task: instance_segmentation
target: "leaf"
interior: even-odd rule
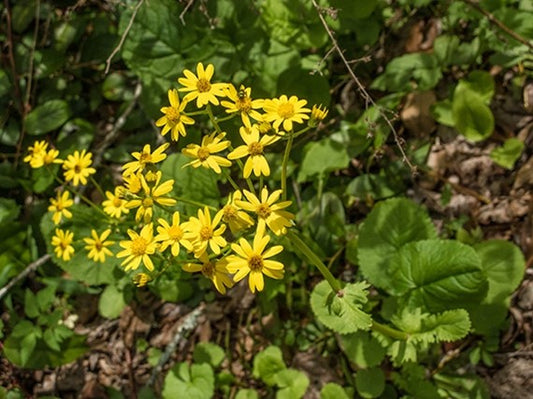
[[[71,112],[68,103],[63,100],[50,100],[33,109],[27,116],[25,120],[25,124],[26,130],[29,135],[41,135],[50,132],[59,128],[70,118]]]
[[[304,149],[304,156],[301,164],[299,173],[297,178],[298,182],[302,182],[310,180],[310,178],[316,175],[323,175],[332,171],[341,169],[347,167],[350,159],[345,147],[329,138],[309,143]]]
[[[311,108],[314,104],[318,105],[321,104],[325,107],[329,106],[331,99],[329,82],[322,74],[311,74],[311,71],[303,69],[299,67],[294,67],[284,71],[279,75],[277,85],[277,92],[286,94],[288,96],[295,95],[300,99],[304,99],[308,101],[306,107]]]
[[[413,308],[421,307],[424,312],[434,312],[463,307],[469,304],[478,303],[485,297],[487,290],[487,280],[478,255],[472,248],[456,241],[435,239],[409,243],[403,246],[395,257],[391,258],[391,267],[394,271],[390,291],[392,295],[402,297],[400,302]]]
[[[344,389],[339,385],[331,382],[324,385],[320,393],[320,399],[349,399],[349,397]]]
[[[15,220],[18,216],[20,212],[20,207],[14,199],[4,198],[0,198],[0,224],[5,225],[9,222]]]
[[[483,379],[474,374],[456,375],[450,375],[442,373],[438,373],[433,376],[437,386],[443,391],[450,395],[453,391],[453,397],[459,399],[490,399],[491,397],[489,389]]]
[[[162,398],[167,399],[181,398],[198,399],[204,399],[214,397],[215,379],[213,369],[207,364],[193,364],[189,367],[186,363],[177,363],[166,376],[164,381],[164,385],[162,393]]]
[[[436,232],[431,220],[424,209],[408,199],[402,198],[395,198],[378,203],[368,215],[360,231],[358,253],[359,265],[364,276],[375,286],[386,289],[390,288],[393,270],[390,265],[390,261],[404,244],[415,241],[436,237]]]
[[[375,368],[366,369],[362,369],[357,372],[355,378],[355,385],[358,393],[364,398],[375,398],[379,396],[383,393],[385,386],[385,376],[383,371],[379,368],[375,367]]]
[[[194,350],[193,355],[193,359],[195,363],[207,363],[214,367],[218,367],[224,359],[225,355],[224,350],[220,346],[213,343],[207,342],[202,342],[197,345]]]
[[[275,376],[278,372],[286,369],[286,366],[284,362],[280,348],[276,346],[269,346],[255,356],[253,362],[253,375],[255,378],[259,378],[266,384],[270,386],[274,385],[276,381]]]
[[[447,99],[442,101],[437,102],[432,106],[431,111],[437,122],[445,126],[454,127],[455,125],[453,118],[452,107],[452,102]]]
[[[496,163],[501,166],[507,169],[512,169],[515,163],[518,159],[522,153],[524,149],[524,144],[521,140],[514,138],[510,138],[505,141],[503,145],[492,150],[490,154],[491,159]]]
[[[110,319],[114,319],[119,316],[126,305],[123,292],[120,290],[113,284],[106,286],[99,298],[98,306],[99,314],[104,317]]]
[[[364,201],[370,198],[375,200],[379,200],[391,197],[399,193],[402,189],[388,179],[389,177],[378,174],[364,174],[354,178],[346,187],[345,193]]]
[[[460,82],[455,89],[453,97],[452,108],[452,114],[455,128],[468,139],[475,142],[483,140],[489,137],[492,133],[494,129],[494,117],[490,108],[486,105],[482,95],[475,92],[465,84]]]
[[[24,312],[28,318],[35,318],[40,314],[37,303],[36,296],[28,289],[25,290],[24,307]]]
[[[471,90],[476,93],[481,97],[485,104],[489,105],[493,96],[494,96],[495,88],[494,78],[492,76],[489,72],[481,70],[476,70],[469,73],[467,77],[459,82],[459,85],[465,85]]]
[[[259,397],[257,391],[256,391],[252,389],[240,389],[237,393],[235,397],[235,399],[258,399]]]
[[[346,334],[353,333],[359,330],[368,330],[372,324],[372,320],[370,315],[364,312],[361,308],[367,301],[367,289],[369,285],[365,282],[361,282],[352,284],[347,284],[342,290],[342,296],[336,295],[332,290],[328,283],[324,280],[315,286],[311,295],[311,307],[317,319],[327,327],[341,334]]]
[[[276,399],[298,399],[303,397],[309,385],[309,379],[304,373],[298,370],[289,368],[279,371],[274,377],[276,385],[280,388],[276,394]]]
[[[386,353],[385,348],[381,345],[377,339],[372,336],[369,332],[363,331],[359,331],[357,332],[340,336],[341,347],[347,358],[354,363],[360,368],[365,368],[377,366],[381,363]]]

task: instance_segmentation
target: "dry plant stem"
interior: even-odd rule
[[[175,351],[180,341],[185,338],[187,334],[195,328],[198,324],[198,319],[204,312],[205,308],[205,304],[200,304],[200,305],[184,317],[182,323],[177,329],[172,341],[168,344],[157,365],[153,369],[150,378],[147,383],[147,386],[152,386],[159,375],[160,375],[163,368],[169,360],[172,355]]]
[[[106,67],[104,72],[106,75],[109,71],[112,59],[121,49],[130,30],[132,26],[138,12],[140,8],[144,2],[144,0],[139,0],[135,7],[131,17],[124,31],[118,44],[106,60]]]
[[[35,261],[31,263],[20,273],[14,278],[6,285],[0,289],[0,300],[7,294],[10,289],[29,274],[34,271],[40,266],[47,262],[52,256],[48,254],[46,254],[41,257]]]
[[[350,66],[350,64],[344,55],[335,38],[333,33],[323,16],[320,7],[316,2],[316,0],[312,0],[312,2],[317,11],[319,17],[327,33],[331,40],[336,51],[342,60],[346,67],[350,76],[358,88],[360,94],[366,102],[374,106],[391,130],[396,144],[402,155],[403,161],[408,165],[411,170],[411,173],[415,174],[417,170],[416,166],[411,163],[406,154],[400,141],[399,135],[398,134],[392,123],[381,107],[377,105],[373,98],[368,93],[363,85],[357,77]]]
[[[191,7],[195,0],[189,0],[187,4],[181,13],[180,12],[179,18],[182,23],[185,27],[186,24],[185,23],[184,16],[187,12],[190,7]]]
[[[533,43],[532,43],[508,27],[501,21],[495,17],[489,12],[485,10],[481,7],[477,1],[471,0],[460,0],[463,2],[473,8],[477,11],[485,16],[489,21],[491,23],[511,37],[516,40],[525,45],[531,49],[533,49]]]

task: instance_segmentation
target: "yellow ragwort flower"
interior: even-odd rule
[[[52,198],[50,200],[51,205],[48,207],[48,211],[54,212],[52,219],[55,225],[59,224],[61,221],[63,215],[67,218],[71,218],[72,214],[67,208],[73,205],[73,200],[69,198],[70,194],[67,190],[62,193],[58,192],[56,199]]]
[[[165,114],[154,123],[159,127],[163,126],[161,133],[164,137],[170,130],[171,134],[171,140],[176,141],[178,140],[180,135],[185,137],[186,135],[185,125],[190,125],[194,124],[194,120],[183,113],[184,109],[187,104],[185,101],[180,102],[178,93],[176,89],[168,90],[168,98],[170,103],[170,107],[163,107],[159,110]]]
[[[231,273],[235,273],[233,280],[237,282],[249,275],[248,281],[251,292],[262,291],[264,287],[264,281],[263,274],[274,279],[282,279],[284,275],[284,265],[280,262],[268,259],[282,252],[283,248],[280,244],[267,249],[266,247],[270,240],[269,236],[265,234],[264,225],[258,225],[257,231],[254,237],[252,245],[242,237],[237,244],[231,244],[231,248],[236,254],[227,257],[227,270]]]
[[[151,276],[145,273],[137,273],[133,278],[133,283],[138,287],[144,287],[148,282],[152,280]]]
[[[241,85],[238,92],[233,85],[229,84],[226,89],[226,95],[231,101],[221,101],[221,105],[226,108],[226,113],[240,113],[243,123],[247,128],[251,127],[250,117],[257,121],[261,120],[261,114],[255,109],[260,109],[263,104],[263,100],[258,99],[254,100],[251,99],[251,88],[247,88],[243,85]]]
[[[214,73],[214,66],[210,64],[204,69],[203,63],[197,63],[197,75],[185,68],[184,73],[185,77],[178,78],[178,82],[185,87],[179,89],[179,91],[190,92],[184,97],[183,101],[189,102],[195,99],[198,109],[210,102],[214,105],[218,105],[219,101],[216,97],[224,97],[224,90],[227,84],[223,83],[211,83],[210,81]]]
[[[289,99],[285,94],[280,97],[275,99],[270,99],[264,100],[263,107],[265,114],[263,117],[265,121],[272,122],[274,129],[278,129],[282,125],[283,129],[288,132],[293,130],[293,122],[302,124],[304,119],[309,119],[309,115],[306,114],[310,112],[309,108],[303,108],[307,104],[307,100],[300,100],[295,96],[291,96]]]
[[[202,263],[187,263],[182,266],[183,270],[191,273],[201,271],[203,275],[211,280],[218,292],[222,294],[226,294],[226,287],[231,288],[234,284],[230,276],[226,267],[227,262],[225,259],[217,260],[210,260],[206,253],[199,257],[199,259]]]
[[[255,176],[270,176],[270,169],[267,161],[263,153],[265,147],[272,144],[280,139],[280,137],[271,135],[272,136],[265,135],[260,138],[259,129],[254,125],[249,129],[243,126],[240,129],[240,134],[245,144],[238,147],[228,154],[228,159],[233,160],[248,156],[243,171],[243,177],[248,178],[253,170]]]
[[[123,197],[126,188],[120,187],[115,187],[114,192],[106,191],[106,195],[107,199],[102,202],[102,205],[104,212],[114,218],[120,218],[123,213],[126,214],[130,212],[126,205],[127,201]]]
[[[125,193],[132,194],[137,194],[141,191],[142,187],[141,178],[140,179],[141,174],[140,173],[136,173],[128,176],[123,176],[124,185]]]
[[[54,251],[57,257],[62,259],[65,261],[69,261],[74,253],[74,249],[72,245],[74,233],[68,230],[66,232],[61,229],[56,229],[55,234],[52,238],[51,244],[55,247]]]
[[[178,256],[180,251],[180,245],[186,248],[189,252],[193,252],[193,246],[185,237],[185,222],[180,226],[180,213],[176,211],[173,215],[171,225],[163,218],[158,219],[159,226],[157,228],[158,235],[154,239],[160,243],[159,251],[164,252],[169,246],[171,249],[172,256]]]
[[[131,240],[125,240],[120,242],[120,246],[125,249],[116,255],[118,258],[127,257],[120,265],[125,266],[126,271],[131,270],[129,269],[135,270],[140,266],[141,262],[150,271],[154,271],[154,266],[150,256],[154,254],[158,246],[153,236],[153,227],[151,223],[143,227],[140,234],[129,228],[127,232]]]
[[[106,247],[112,245],[115,241],[106,241],[112,230],[107,229],[99,236],[96,231],[92,228],[91,234],[92,238],[82,238],[86,243],[85,249],[89,251],[88,256],[89,259],[92,259],[96,262],[105,262],[105,256],[113,256],[112,252]]]
[[[145,224],[152,220],[153,208],[154,204],[158,204],[162,206],[171,206],[176,204],[176,199],[164,196],[173,190],[174,179],[170,179],[160,184],[162,172],[158,171],[153,174],[147,174],[147,176],[139,175],[143,192],[139,197],[128,201],[126,205],[129,209],[138,208],[136,214],[136,221],[140,221],[144,217]]]
[[[226,204],[222,209],[222,221],[228,225],[231,231],[234,235],[238,232],[247,228],[253,225],[254,223],[253,219],[238,206],[235,202],[242,199],[242,194],[240,191],[236,191],[228,196],[228,200]]]
[[[282,210],[291,205],[292,201],[283,201],[276,204],[280,197],[283,190],[277,190],[269,195],[266,187],[264,187],[261,193],[261,200],[251,192],[244,190],[243,193],[248,201],[235,201],[238,206],[247,211],[256,213],[258,217],[258,229],[265,224],[277,235],[284,234],[286,233],[286,228],[291,226],[294,215],[287,211]]]
[[[221,251],[221,248],[227,245],[225,238],[222,235],[226,229],[226,225],[222,224],[217,229],[217,227],[221,220],[223,214],[222,211],[217,212],[212,221],[209,209],[206,205],[203,211],[199,208],[198,213],[198,218],[194,217],[190,217],[188,221],[184,223],[184,228],[188,231],[184,237],[191,242],[193,246],[194,254],[196,258],[200,257],[206,251],[208,246],[210,247],[213,252],[218,255]]]
[[[136,160],[127,163],[123,165],[123,176],[129,176],[138,172],[142,172],[147,164],[155,164],[160,162],[164,160],[167,156],[164,152],[168,147],[170,143],[165,143],[152,152],[149,144],[146,144],[141,152],[133,152],[132,155]]]
[[[193,144],[189,144],[186,148],[182,150],[182,153],[187,156],[195,159],[183,166],[191,165],[195,168],[202,167],[214,170],[218,174],[222,173],[220,166],[225,167],[229,167],[232,163],[224,157],[217,155],[212,155],[224,150],[230,146],[230,141],[226,140],[221,140],[225,137],[225,133],[218,134],[215,132],[210,135],[203,136],[201,145]]]
[[[90,167],[92,163],[92,153],[88,153],[83,149],[81,153],[76,150],[73,155],[68,155],[67,159],[63,162],[64,175],[66,182],[72,181],[74,186],[78,186],[79,184],[86,185],[88,177],[96,172],[95,168]]]
[[[22,161],[29,163],[32,168],[37,168],[41,166],[34,166],[41,162],[42,158],[46,153],[48,145],[47,141],[41,140],[43,141],[35,141],[33,145],[28,147],[28,155]]]
[[[311,112],[311,116],[309,121],[308,123],[310,127],[315,127],[319,124],[318,123],[325,119],[329,111],[326,107],[322,108],[322,105],[316,106],[318,105],[313,105]]]

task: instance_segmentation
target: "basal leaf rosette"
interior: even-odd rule
[[[392,277],[394,273],[394,269],[391,260],[397,253],[403,245],[415,241],[436,238],[436,231],[426,211],[415,203],[405,198],[395,198],[378,203],[368,215],[360,231],[358,247],[358,259],[361,272],[372,284],[379,288],[388,289],[393,285]]]
[[[333,292],[327,281],[323,281],[316,285],[311,295],[311,306],[313,311],[316,316],[324,325],[338,333],[343,334],[353,333],[359,330],[366,330],[370,329],[372,322],[371,316],[360,308],[367,302],[367,289],[370,285],[365,282],[361,282],[348,284],[338,293]]]

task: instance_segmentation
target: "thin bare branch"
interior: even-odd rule
[[[9,290],[21,280],[25,278],[29,274],[34,271],[40,266],[47,262],[51,256],[47,254],[41,257],[35,261],[31,263],[20,273],[14,278],[6,285],[0,289],[0,300],[7,294]]]

